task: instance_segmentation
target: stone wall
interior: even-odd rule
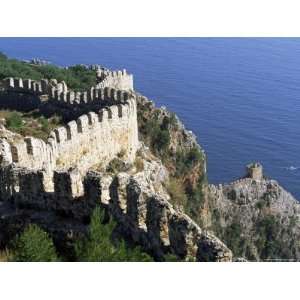
[[[28,93],[37,94],[47,94],[50,86],[48,80],[44,79],[40,80],[42,81],[37,81],[29,79],[15,78],[8,78],[4,80],[4,87],[9,91]]]
[[[7,195],[7,200],[13,201],[18,208],[37,209],[41,211],[54,211],[78,220],[83,219],[90,215],[97,204],[103,206],[116,221],[118,225],[118,231],[128,239],[152,253],[156,259],[161,260],[165,253],[172,253],[184,259],[191,258],[198,261],[231,261],[232,253],[219,239],[210,233],[203,230],[185,214],[176,210],[163,195],[151,192],[148,187],[148,178],[146,174],[139,173],[135,175],[130,175],[126,173],[120,173],[113,176],[108,174],[96,172],[89,172],[83,179],[77,169],[66,171],[54,171],[54,192],[45,192],[45,172],[38,170],[31,170],[13,167],[11,165],[0,169],[0,192]]]
[[[71,108],[75,106],[80,104],[85,106],[90,105],[98,105],[110,103],[119,103],[123,102],[127,100],[131,97],[131,93],[122,90],[118,90],[114,88],[107,87],[103,88],[94,88],[92,87],[89,91],[81,92],[68,91],[68,92],[59,91],[54,88],[51,91],[50,100],[54,103],[58,103],[62,104],[67,105]]]
[[[97,72],[97,76],[100,80],[101,81],[97,84],[97,88],[111,87],[114,88],[122,90],[133,90],[133,76],[132,74],[128,74],[125,69],[121,71],[113,71],[103,70],[99,69]]]
[[[17,166],[32,169],[41,169],[50,174],[56,169],[68,169],[76,166],[83,175],[92,166],[100,163],[104,166],[120,152],[124,153],[124,159],[133,161],[137,150],[139,146],[136,112],[136,103],[134,98],[130,98],[125,103],[100,109],[98,113],[90,112],[81,116],[76,120],[71,121],[65,126],[59,127],[50,133],[49,137],[47,142],[33,137],[27,137],[17,140],[10,144],[4,139],[0,139],[1,149],[1,160],[6,164],[13,163]]]
[[[103,93],[103,88],[112,88],[116,93],[115,98],[121,99],[125,97],[120,91],[118,95],[116,90],[125,91],[133,90],[133,74],[127,74],[126,70],[120,71],[112,71],[99,69],[95,75],[98,79],[97,85],[90,90],[85,92],[76,92],[69,90],[65,82],[58,83],[57,80],[53,79],[49,80],[45,79],[38,81],[30,79],[14,78],[6,78],[0,83],[0,87],[7,93],[8,92],[36,95],[48,95],[52,100],[73,103],[87,103],[97,99],[103,100],[104,97],[110,97],[110,90],[107,95]],[[111,97],[114,97],[113,93]]]
[[[100,163],[103,167],[121,152],[123,153],[123,159],[132,162],[139,145],[138,137],[136,104],[135,95],[131,92],[124,91],[109,87],[101,88],[93,88],[87,92],[74,92],[69,90],[64,82],[58,83],[56,79],[49,80],[33,81],[29,79],[25,80],[18,78],[8,78],[1,82],[0,105],[4,108],[30,110],[39,108],[41,113],[57,112],[67,120],[72,120],[64,126],[57,128],[51,132],[47,141],[31,137],[18,138],[12,141],[0,137],[0,166],[3,167],[12,164],[14,168],[23,168],[43,172],[43,182],[45,191],[52,192],[54,188],[54,170],[67,170],[71,168],[76,168],[81,176],[84,176],[88,169]],[[122,72],[109,72],[105,78],[122,78],[127,76],[126,71]]]
[[[261,164],[257,162],[256,163],[252,163],[246,166],[246,172],[248,173],[245,175],[253,179],[258,181],[263,179],[263,168]]]

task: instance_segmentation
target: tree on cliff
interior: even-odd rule
[[[89,228],[88,236],[84,239],[79,241],[75,244],[75,251],[78,261],[92,261],[97,262],[122,261],[152,261],[151,257],[145,253],[138,247],[134,248],[128,248],[124,240],[122,240],[118,243],[113,243],[112,238],[111,240],[112,233],[115,227],[115,223],[112,221],[103,225],[104,213],[98,206],[94,211],[92,215],[91,222]]]
[[[56,253],[54,244],[52,240],[47,233],[40,228],[36,225],[32,224],[27,227],[21,235],[17,237],[14,243],[13,248],[13,252],[12,261],[25,262],[53,262],[59,260]]]

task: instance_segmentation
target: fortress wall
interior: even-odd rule
[[[6,91],[0,91],[0,105],[1,109],[17,110],[26,111],[31,111],[35,109],[39,106],[41,102],[40,98],[36,95],[30,94],[22,94]]]
[[[25,137],[25,138],[10,145],[10,149],[12,158],[12,160],[17,166],[24,167],[32,169],[44,169],[49,172],[51,172],[55,166],[55,163],[51,146],[44,142],[43,140],[31,137]]]
[[[166,251],[173,253],[182,258],[192,257],[199,261],[231,261],[232,253],[218,238],[204,231],[184,213],[176,211],[170,203],[164,198],[149,192],[145,186],[145,182],[137,176],[131,176],[125,173],[120,173],[114,178],[108,175],[97,172],[90,172],[83,178],[77,169],[66,171],[54,171],[54,190],[51,194],[45,190],[45,172],[38,170],[30,170],[22,168],[13,168],[10,166],[0,169],[0,184],[1,200],[12,198],[19,207],[47,209],[62,211],[67,215],[71,215],[75,218],[79,219],[89,216],[96,204],[102,204],[131,239],[145,249],[150,251],[158,258],[162,258]]]
[[[126,90],[133,90],[133,82],[132,75],[127,74],[125,69],[124,71],[109,71],[103,81],[96,86],[87,91],[79,92],[70,91],[64,82],[58,83],[54,80],[49,81],[45,79],[39,81],[35,81],[30,79],[14,78],[8,78],[2,81],[2,84],[4,88],[0,93],[0,104],[3,108],[14,109],[20,109],[24,111],[32,110],[38,107],[42,102],[39,96],[48,95],[52,103],[68,108],[73,107],[73,105],[80,105],[87,109],[87,106],[93,107],[98,106],[109,105],[126,101],[131,96]]]
[[[137,121],[136,116],[136,106],[134,100],[124,104],[114,105],[100,110],[97,114],[93,112],[83,115],[75,121],[71,121],[64,127],[60,127],[54,130],[50,135],[51,142],[54,155],[57,159],[56,164],[57,168],[68,168],[76,165],[80,171],[85,172],[87,169],[101,161],[104,166],[120,152],[124,152],[127,159],[133,162],[138,145]]]
[[[5,87],[8,91],[12,91],[22,93],[29,93],[39,95],[43,94],[47,94],[49,92],[49,88],[50,86],[48,80],[44,79],[40,80],[42,81],[37,81],[29,79],[15,78],[9,78],[5,79]]]
[[[102,203],[121,226],[126,233],[131,239],[144,248],[152,252],[155,256],[159,258],[163,257],[166,251],[170,251],[182,258],[191,257],[198,261],[232,261],[232,253],[218,238],[204,231],[184,213],[176,211],[170,203],[162,197],[153,194],[146,190],[143,180],[141,182],[138,176],[131,176],[124,173],[120,173],[113,179],[108,179],[107,175],[95,172],[89,172],[85,179],[85,197],[84,201],[89,202]],[[209,252],[209,260],[207,255]]]
[[[125,69],[122,71],[111,71],[107,73],[103,73],[102,77],[100,78],[104,78],[101,82],[97,84],[97,87],[100,88],[111,87],[122,90],[133,90],[133,75],[131,74],[127,74],[127,73]]]
[[[86,108],[87,106],[92,107],[96,105],[100,106],[105,104],[109,104],[122,103],[128,100],[131,96],[130,92],[118,90],[114,88],[109,87],[101,88],[92,88],[88,91],[82,92],[77,92],[71,91],[65,92],[56,90],[51,93],[51,97],[50,99],[53,103],[61,105],[65,107],[70,107],[82,105]]]
[[[107,87],[113,88],[119,90],[133,90],[133,74],[127,74],[126,70],[120,71],[109,71],[99,70],[97,76],[102,80],[96,86],[89,91],[81,93],[76,93],[72,91],[68,92],[68,88],[64,82],[58,83],[56,82],[54,87],[47,79],[43,79],[39,81],[34,80],[30,79],[14,78],[7,78],[1,82],[6,91],[25,94],[38,95],[48,94],[53,99],[64,102],[88,102],[92,100],[98,98],[94,89],[103,89]]]
[[[81,116],[76,120],[70,122],[65,126],[58,127],[53,131],[50,134],[47,142],[33,137],[27,137],[13,143],[9,143],[4,139],[0,139],[0,162],[1,168],[12,163],[16,166],[33,170],[43,170],[44,174],[45,191],[53,191],[53,170],[65,170],[76,167],[82,176],[85,174],[88,169],[100,163],[103,167],[110,161],[120,153],[124,151],[124,158],[130,161],[134,160],[136,152],[139,146],[138,137],[136,105],[135,99],[128,99],[127,103],[115,105],[101,109],[98,113],[90,112]]]
[[[83,196],[84,191],[82,177],[78,169],[73,169],[69,171],[56,171],[55,170],[53,179],[54,181],[54,189],[55,201],[58,202],[65,202],[74,200],[76,198]]]

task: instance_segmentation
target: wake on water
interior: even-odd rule
[[[300,167],[290,166],[288,167],[283,167],[285,170],[294,171],[299,169]]]

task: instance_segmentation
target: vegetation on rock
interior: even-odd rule
[[[24,136],[31,136],[45,140],[47,140],[49,133],[55,128],[62,124],[61,118],[55,115],[51,117],[47,118],[41,115],[34,111],[30,112],[21,112],[6,110],[0,110],[0,118],[5,120],[5,127],[10,130]]]
[[[195,221],[201,224],[201,221],[199,212],[203,203],[203,189],[206,183],[205,164],[205,157],[195,140],[191,142],[191,138],[187,136],[186,131],[174,113],[170,113],[164,109],[155,108],[151,101],[141,99],[138,103],[138,122],[140,137],[143,141],[157,157],[159,157],[167,168],[170,174],[170,181],[167,185],[167,189],[171,197],[171,203],[182,206],[186,213],[190,215]]]

